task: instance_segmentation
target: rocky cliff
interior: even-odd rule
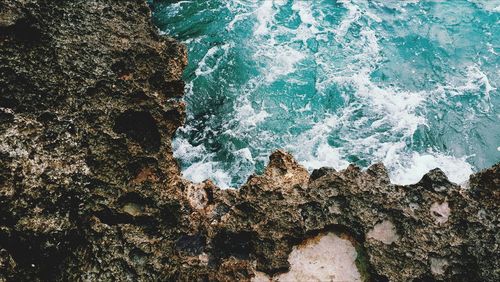
[[[446,280],[461,281],[500,281],[499,234],[500,164],[471,177],[467,188],[451,183],[439,169],[431,171],[416,185],[402,186],[390,184],[384,165],[375,165],[364,172],[353,166],[339,172],[325,167],[310,174],[283,150],[273,153],[264,174],[252,176],[239,190],[221,190],[209,182],[194,184],[183,179],[171,152],[171,139],[184,117],[182,72],[186,62],[186,50],[181,44],[159,35],[150,21],[150,10],[144,0],[88,0],[84,1],[40,0],[0,0],[0,281],[75,280],[252,280],[259,281],[351,280],[372,281]]]

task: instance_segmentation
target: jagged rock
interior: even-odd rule
[[[187,60],[185,48],[174,40],[159,36],[150,21],[150,11],[145,1],[95,0],[83,1],[1,0],[0,8],[0,280],[232,280],[344,277],[363,280],[397,281],[420,280],[500,281],[499,236],[500,164],[472,176],[467,189],[451,183],[440,170],[432,170],[417,184],[406,186],[392,185],[385,169],[380,163],[363,172],[353,165],[340,172],[322,168],[311,175],[286,152],[278,151],[271,155],[269,165],[263,174],[253,176],[238,190],[221,190],[209,181],[196,185],[182,178],[171,151],[171,139],[184,117],[182,72]],[[301,265],[323,265],[326,272],[310,274]],[[344,265],[356,266],[356,271],[337,273]],[[351,262],[340,261],[332,259],[342,254]]]

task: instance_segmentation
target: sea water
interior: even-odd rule
[[[187,114],[186,125],[178,130],[174,142],[174,154],[181,164],[184,176],[196,182],[211,179],[223,187],[236,187],[244,183],[250,174],[262,172],[272,151],[281,148],[291,153],[304,166],[310,170],[325,166],[341,169],[352,163],[364,168],[378,162],[385,163],[393,182],[401,184],[415,183],[429,170],[439,167],[457,184],[466,181],[471,173],[500,162],[500,58],[500,0],[320,0],[316,1],[270,0],[193,0],[189,1],[152,1],[155,23],[163,33],[178,39],[188,47],[189,64],[185,71]]]

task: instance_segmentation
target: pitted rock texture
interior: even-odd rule
[[[472,176],[466,189],[451,183],[439,169],[431,171],[416,185],[402,186],[391,184],[383,165],[375,165],[364,172],[353,166],[339,172],[326,168],[309,173],[284,151],[273,152],[264,174],[252,176],[239,190],[221,190],[210,182],[194,184],[182,179],[171,151],[171,139],[184,117],[182,72],[187,60],[185,48],[174,40],[160,36],[150,21],[150,10],[144,0],[88,0],[84,1],[0,0],[0,281],[88,280],[92,281],[211,280],[234,281],[256,278],[303,277],[294,267],[300,260],[300,249],[322,234],[335,234],[351,242],[356,252],[355,264],[361,280],[372,281],[500,281],[499,236],[500,164]],[[312,256],[306,255],[304,263],[314,263]]]

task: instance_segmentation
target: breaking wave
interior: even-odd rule
[[[430,169],[439,167],[456,183],[464,182],[473,171],[489,166],[500,160],[500,116],[496,108],[500,103],[499,95],[500,7],[491,1],[390,1],[386,0],[296,1],[227,1],[183,1],[172,4],[153,4],[155,21],[162,31],[186,43],[189,49],[189,64],[185,73],[188,115],[186,125],[179,130],[174,141],[174,154],[181,163],[184,175],[197,183],[210,178],[223,187],[234,187],[243,183],[250,174],[264,170],[270,151],[282,148],[292,153],[300,163],[310,170],[325,166],[341,169],[352,163],[365,167],[377,162],[383,162],[389,170],[392,182],[403,184],[415,183]]]

